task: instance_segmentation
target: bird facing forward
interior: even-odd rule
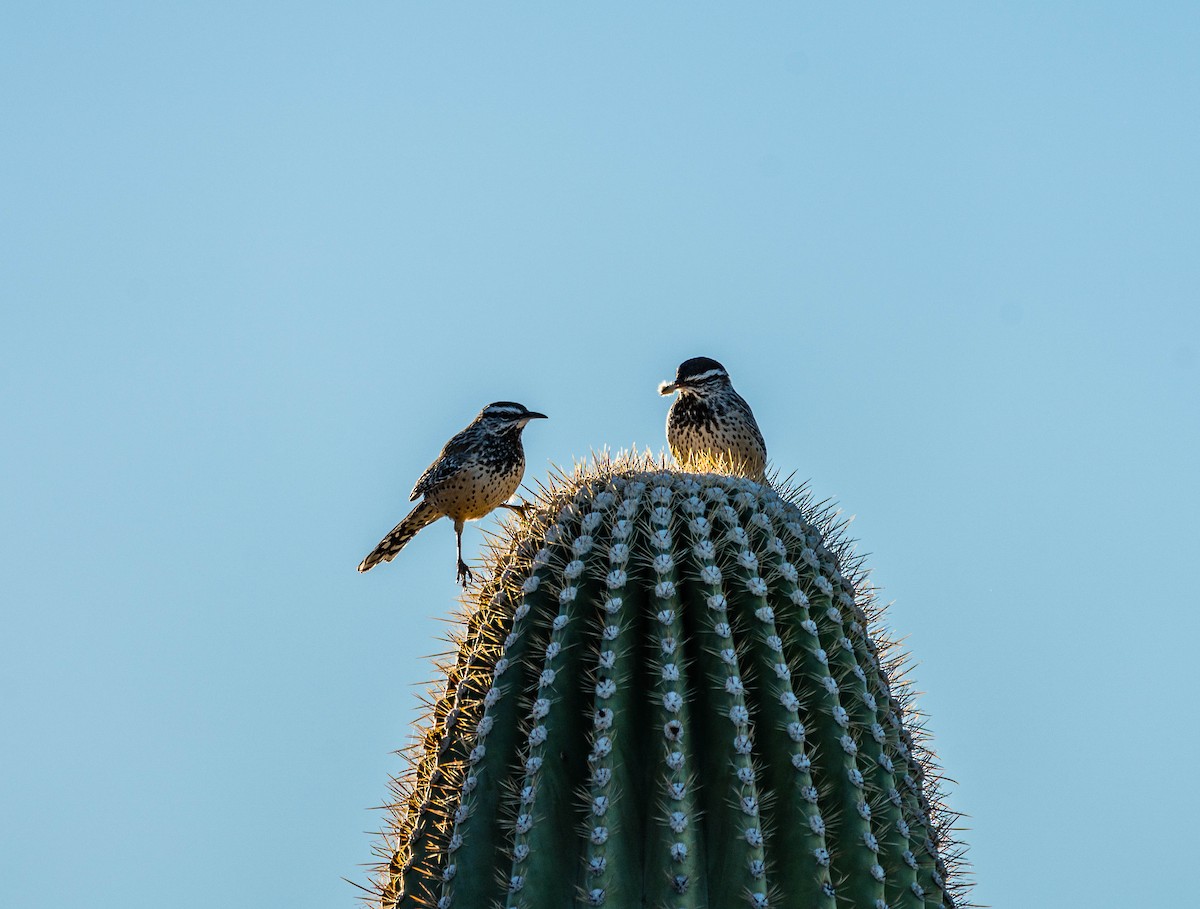
[[[485,516],[497,507],[521,510],[506,504],[521,482],[526,464],[520,434],[529,421],[547,417],[514,402],[496,402],[485,406],[468,426],[449,440],[438,457],[421,476],[410,495],[410,500],[423,499],[376,547],[358,566],[358,572],[365,572],[381,562],[391,560],[422,528],[446,515],[453,520],[457,539],[457,580],[465,586],[472,574],[462,557],[462,531],[465,522]]]
[[[706,356],[685,360],[679,367],[674,381],[662,383],[659,388],[660,395],[679,393],[669,410],[666,429],[669,446],[675,459],[686,467],[691,462],[714,458],[726,462],[732,472],[760,482],[765,479],[766,447],[760,430],[749,405],[733,388],[728,373],[720,363]]]

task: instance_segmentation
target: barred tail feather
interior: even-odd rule
[[[365,557],[358,567],[359,572],[365,572],[381,562],[391,561],[400,550],[424,527],[443,516],[443,512],[423,500],[389,533],[385,536],[370,554]]]

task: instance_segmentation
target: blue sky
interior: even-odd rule
[[[407,733],[454,595],[453,532],[445,521],[422,533],[394,563],[361,577],[354,565],[404,512],[409,488],[446,439],[490,399],[515,399],[552,417],[527,430],[528,480],[601,446],[661,446],[666,403],[654,390],[686,356],[718,357],[755,408],[775,464],[841,502],[909,647],[958,810],[968,813],[978,901],[997,907],[1181,905],[1191,898],[1196,790],[1178,775],[1200,744],[1189,700],[1199,622],[1186,577],[1196,567],[1200,375],[1198,280],[1200,10],[1192,4],[1053,3],[864,5],[268,3],[10,3],[0,11],[0,410],[1,596],[0,903],[29,908],[82,897],[90,907],[351,906],[381,818],[377,812]]]

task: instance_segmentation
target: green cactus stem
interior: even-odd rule
[[[902,657],[881,628],[879,605],[829,508],[814,504],[802,493],[716,472],[683,472],[643,458],[624,457],[581,466],[544,487],[524,516],[509,522],[493,542],[487,579],[466,594],[466,612],[428,721],[412,749],[410,774],[399,782],[379,875],[377,902],[385,909],[564,909],[599,905],[615,909],[845,909],[926,909],[965,906],[963,859],[939,787],[941,778],[912,705]]]

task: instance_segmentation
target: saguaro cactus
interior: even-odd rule
[[[951,871],[961,856],[938,792],[936,768],[911,711],[893,645],[878,632],[879,606],[829,513],[797,493],[718,473],[683,473],[639,458],[584,466],[545,487],[527,518],[511,521],[493,545],[490,578],[471,593],[455,652],[393,809],[394,824],[383,852],[378,896],[382,907],[457,909],[564,909],[581,906],[732,909],[743,906],[789,909],[928,909],[961,905],[962,884]]]

